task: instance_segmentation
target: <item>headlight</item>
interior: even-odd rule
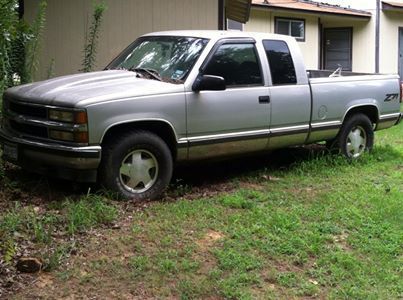
[[[62,141],[85,144],[89,142],[88,129],[87,125],[88,121],[87,114],[85,110],[71,110],[60,108],[49,108],[48,113],[48,119],[54,121],[58,121],[64,124],[58,124],[49,129],[49,138]]]
[[[50,120],[64,122],[78,124],[86,124],[87,122],[87,115],[85,111],[74,111],[55,109],[49,109],[48,115]]]

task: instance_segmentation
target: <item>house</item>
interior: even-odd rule
[[[254,31],[286,34],[294,36],[300,44],[308,69],[336,69],[340,65],[345,70],[364,72],[399,73],[403,78],[403,0],[384,1],[376,0],[243,0],[105,0],[108,8],[104,16],[97,57],[97,69],[102,69],[122,50],[141,34],[154,31],[181,29],[221,29]],[[42,48],[40,69],[38,78],[45,78],[51,61],[55,60],[55,75],[75,73],[81,68],[82,54],[86,30],[91,20],[92,0],[73,0],[65,1],[48,0],[47,21]],[[24,4],[24,18],[31,21],[35,16],[38,0],[21,0]]]
[[[319,0],[313,1],[305,0],[253,0],[249,22],[242,26],[242,30],[280,33],[295,36],[300,45],[308,68],[321,69],[335,69],[340,65],[345,70],[361,72],[399,73],[403,79],[403,0],[384,1],[376,0],[357,1],[351,0],[326,0],[326,4]]]
[[[156,31],[179,29],[224,29],[224,0],[108,0],[104,0],[107,6],[102,23],[97,56],[97,69],[102,69],[126,47],[139,36],[145,33]],[[55,75],[61,75],[75,73],[81,68],[83,53],[85,34],[91,20],[93,0],[48,0],[46,19],[46,26],[43,37],[38,79],[46,78],[47,71],[53,59],[55,63]],[[26,20],[31,21],[35,18],[39,0],[23,0],[23,15]],[[233,2],[235,6],[248,1],[241,0],[233,1],[227,0],[227,6]]]

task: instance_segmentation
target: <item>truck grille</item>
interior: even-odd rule
[[[4,116],[5,120],[4,124],[10,129],[15,132],[23,136],[27,135],[39,138],[48,138],[48,129],[45,125],[41,125],[41,122],[47,120],[47,107],[37,105],[27,104],[22,102],[18,102],[8,98],[4,98]],[[34,122],[30,121],[20,121],[23,119],[34,120]]]
[[[16,121],[10,120],[9,123],[11,129],[20,133],[39,137],[43,138],[47,138],[48,136],[48,132],[46,127],[32,125],[30,124],[17,123]]]
[[[43,118],[43,119],[47,118],[47,109],[44,107],[30,105],[22,104],[24,103],[9,102],[9,110],[17,114],[34,117]]]

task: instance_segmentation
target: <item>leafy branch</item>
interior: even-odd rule
[[[27,44],[26,51],[26,77],[27,75],[26,81],[31,82],[34,73],[38,70],[39,60],[38,55],[40,51],[41,39],[43,31],[45,27],[46,20],[46,16],[47,0],[41,0],[36,18],[31,28],[31,37]]]
[[[97,48],[100,31],[102,19],[104,13],[107,8],[106,4],[103,1],[102,3],[94,4],[94,11],[92,17],[92,21],[88,35],[86,32],[84,51],[84,56],[82,64],[82,69],[79,71],[85,72],[89,72],[93,70],[95,66]]]

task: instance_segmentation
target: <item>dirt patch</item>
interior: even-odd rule
[[[349,236],[346,232],[343,232],[337,235],[335,235],[331,238],[333,239],[333,243],[340,248],[345,251],[350,251],[352,250],[350,245],[348,244],[347,240]]]
[[[244,189],[249,189],[257,191],[264,191],[265,187],[261,185],[263,184],[247,182],[241,182],[239,186],[240,187]]]
[[[48,273],[41,273],[38,277],[36,283],[35,281],[35,286],[41,289],[45,288],[49,286],[53,285],[54,281],[54,280],[53,276]]]
[[[299,196],[297,197],[305,196],[306,199],[314,199],[317,195],[320,192],[313,187],[308,187],[304,188],[290,188],[286,190],[288,191],[294,195]]]
[[[201,250],[203,251],[207,251],[218,241],[224,238],[224,236],[222,233],[215,231],[211,230],[207,232],[202,239],[198,240],[196,243]]]

